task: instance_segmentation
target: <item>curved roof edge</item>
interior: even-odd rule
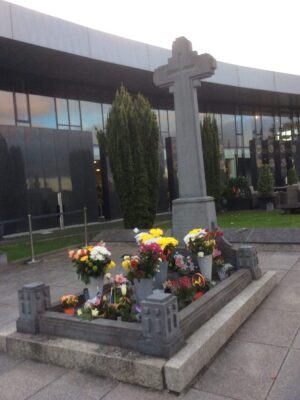
[[[10,3],[0,0],[0,37],[18,41],[92,59],[149,71],[153,71],[159,66],[166,64],[172,51],[158,47],[95,30]],[[205,80],[212,83],[252,89],[283,93],[300,94],[300,76],[234,65],[218,61],[215,75]]]

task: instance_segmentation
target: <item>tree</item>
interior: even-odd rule
[[[117,92],[107,122],[107,147],[111,168],[123,215],[125,228],[131,228],[135,227],[144,228],[152,227],[155,218],[158,195],[158,141],[159,133],[155,115],[151,110],[149,102],[140,94],[134,100],[123,86]]]
[[[201,131],[204,163],[205,173],[207,192],[208,195],[214,197],[216,204],[218,204],[220,199],[221,191],[220,166],[220,154],[218,134],[218,129],[216,121],[214,117],[210,115],[206,115],[203,119],[201,126]]]
[[[273,196],[274,188],[274,177],[271,171],[269,164],[263,164],[261,168],[258,180],[257,190],[260,196],[263,197],[271,197]]]

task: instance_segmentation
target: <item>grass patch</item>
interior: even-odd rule
[[[300,214],[284,214],[279,210],[274,210],[270,212],[259,210],[249,210],[245,211],[239,211],[220,213],[217,217],[219,226],[222,228],[295,228],[300,227]]]
[[[80,243],[84,244],[84,229],[82,225],[81,227],[68,228],[63,231],[58,230],[54,231],[49,230],[49,234],[34,233],[34,247],[35,255],[43,254],[43,253],[62,249],[62,248],[75,246]],[[8,261],[10,262],[25,258],[31,258],[30,244],[28,235],[22,235],[24,236],[3,239],[0,243],[0,251],[7,253]],[[88,226],[88,236],[89,240],[92,240],[94,236],[103,230],[123,228],[123,221],[117,221],[115,222],[106,222]],[[171,218],[167,215],[161,215],[156,217],[155,226],[165,225],[165,220]]]

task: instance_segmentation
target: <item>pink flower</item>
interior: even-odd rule
[[[115,283],[120,284],[120,285],[126,283],[127,281],[127,279],[122,275],[124,274],[117,274],[114,278]]]
[[[219,249],[215,248],[214,247],[212,255],[214,259],[215,258],[221,256],[221,251]]]

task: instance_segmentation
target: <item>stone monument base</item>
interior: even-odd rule
[[[206,196],[206,197],[185,198],[181,198],[177,199],[172,202],[172,214],[173,232],[173,236],[177,238],[182,243],[184,237],[191,229],[196,228],[203,228],[212,229],[217,227],[217,223],[215,207],[215,203],[213,197]]]

